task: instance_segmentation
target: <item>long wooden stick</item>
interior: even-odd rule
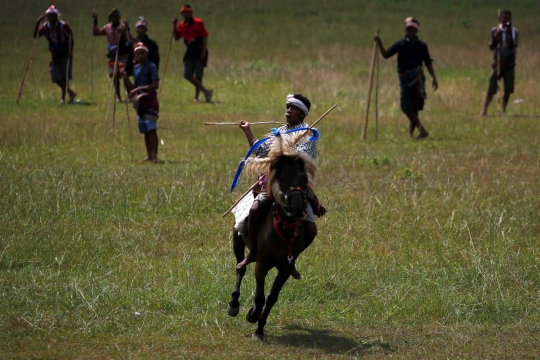
[[[205,122],[204,125],[239,125],[239,122]],[[270,124],[278,124],[283,125],[283,123],[281,122],[269,121],[265,121],[263,122],[250,122],[250,125]]]
[[[501,41],[498,42],[496,50],[497,53],[496,58],[497,59],[496,64],[496,68],[497,90],[497,106],[500,114],[502,111],[501,90],[500,72],[500,68],[501,64],[500,61],[502,49],[502,33],[501,35]],[[500,26],[500,9],[498,9],[498,14],[499,28]]]
[[[91,41],[91,46],[90,65],[90,73],[91,93],[91,103],[93,103],[94,93],[93,73],[93,68],[94,48],[94,36],[92,32]],[[95,8],[94,7],[93,12],[95,12]]]
[[[163,71],[161,78],[160,85],[161,91],[159,92],[163,93],[165,76],[169,59],[173,41],[176,28],[173,28],[170,39],[167,54]],[[178,9],[180,9],[181,3],[182,2],[180,2],[175,13],[175,17],[176,17],[178,13]]]
[[[371,96],[373,81],[374,68],[376,59],[376,53],[378,45],[375,41],[373,52],[371,64],[370,69],[369,79],[368,96],[366,106],[364,121],[364,125],[362,131],[362,140],[366,140],[369,112],[370,104],[371,100]],[[377,28],[377,36],[379,33],[379,28]]]
[[[339,104],[336,103],[328,110],[317,120],[307,129],[304,131],[303,135],[297,138],[293,146],[300,141],[301,138],[305,135],[320,121]],[[259,180],[256,181],[249,189],[249,190],[242,194],[237,200],[226,212],[222,214],[222,217],[224,217],[230,212],[231,212],[238,203],[254,189],[257,184],[258,184]]]
[[[115,63],[114,64],[110,90],[109,94],[108,105],[107,109],[106,122],[108,122],[110,105],[111,101],[111,94],[113,90],[115,83],[116,72],[118,60],[119,50],[119,46],[121,35],[121,31],[118,31],[118,35],[116,47]],[[114,126],[114,113],[113,115],[113,128]]]
[[[379,116],[378,109],[378,103],[379,83],[379,56],[376,56],[376,77],[375,98],[375,140],[379,139],[378,138],[378,129],[379,125],[378,120]]]
[[[19,91],[16,102],[16,104],[19,104],[20,99],[22,95],[24,86],[26,82],[27,77],[31,64],[33,60],[36,47],[37,43],[37,36],[36,36],[32,47],[31,54],[24,73]]]
[[[129,112],[129,108],[128,103],[129,103],[128,99],[129,97],[129,93],[126,85],[124,82],[124,86],[126,95],[126,110],[128,125],[129,130],[130,150],[130,154],[131,162],[133,162],[133,156],[132,131],[130,117]]]
[[[69,38],[68,49],[68,53],[66,67],[66,73],[65,90],[65,94],[69,96],[68,94],[69,86],[69,72],[70,58],[69,56],[72,50],[71,47],[71,42],[72,36],[70,33]]]

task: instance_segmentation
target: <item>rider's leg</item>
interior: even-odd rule
[[[256,261],[257,249],[257,237],[261,214],[265,214],[268,207],[263,201],[255,200],[250,210],[248,218],[248,245],[249,251],[247,256],[244,260],[237,264],[236,268],[239,270],[245,268],[249,264]]]

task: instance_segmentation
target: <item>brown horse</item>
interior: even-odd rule
[[[298,153],[276,155],[271,153],[269,163],[268,195],[275,201],[261,223],[258,231],[255,273],[256,279],[256,287],[254,304],[248,311],[246,317],[249,322],[254,323],[258,322],[258,327],[253,335],[253,339],[264,340],[264,329],[269,313],[277,301],[280,291],[290,276],[295,262],[298,257],[310,244],[305,239],[303,226],[308,195],[312,192],[311,184],[316,168],[314,161],[307,155]],[[227,311],[230,316],[236,316],[239,312],[240,305],[239,300],[241,283],[246,271],[246,268],[237,271],[237,280]],[[233,231],[233,250],[238,263],[244,259],[244,253],[247,242]],[[264,292],[266,275],[273,267],[277,268],[278,272],[266,301]]]

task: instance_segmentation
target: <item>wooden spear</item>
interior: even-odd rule
[[[130,154],[131,162],[133,162],[133,156],[132,137],[132,131],[130,119],[128,102],[129,96],[129,92],[125,83],[124,84],[125,91],[126,97],[126,110],[128,125],[129,130],[130,150]]]
[[[113,91],[114,86],[115,82],[117,67],[119,51],[119,45],[121,37],[121,31],[118,31],[118,35],[116,47],[115,63],[114,64],[110,90],[109,94],[108,105],[107,109],[106,122],[108,122],[110,105],[111,101],[111,94]],[[114,127],[115,122],[114,115],[115,107],[114,105],[113,114],[113,122],[112,126]]]
[[[19,92],[17,97],[16,104],[19,104],[20,99],[22,95],[24,86],[26,81],[29,70],[34,57],[34,55],[37,43],[37,35],[34,40],[34,43],[32,48],[30,57],[26,67],[25,72],[23,76]]]
[[[373,52],[371,64],[370,69],[369,79],[368,96],[367,100],[365,113],[364,124],[361,137],[362,137],[362,141],[366,139],[368,121],[371,96],[373,81],[373,77],[376,58],[377,53],[376,53],[378,45],[375,41]],[[379,28],[377,28],[377,36],[379,33]]]
[[[177,29],[173,28],[170,39],[166,58],[163,71],[161,78],[161,82],[160,86],[161,88],[161,92],[163,92],[164,81],[170,54],[174,37],[174,35],[176,30]],[[179,10],[181,6],[181,2],[180,2],[175,13],[175,17],[177,16],[178,8]]]
[[[306,134],[308,134],[311,129],[320,121],[339,104],[336,103],[329,109],[317,120],[307,129],[303,132],[302,136],[299,136],[296,140],[293,146],[297,144]],[[232,211],[237,204],[255,188],[259,181],[257,180],[249,189],[249,190],[242,194],[237,200],[226,212],[222,214],[222,217],[225,217],[228,213]]]
[[[205,122],[204,125],[239,125],[239,122]],[[266,121],[264,122],[250,122],[250,125],[270,124],[277,124],[284,125],[283,123],[279,122],[270,121]]]
[[[68,92],[69,88],[69,72],[70,58],[69,56],[72,50],[72,45],[71,47],[72,39],[72,35],[70,34],[69,36],[68,51],[66,71],[65,91],[65,94],[69,96]]]

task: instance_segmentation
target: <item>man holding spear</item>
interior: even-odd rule
[[[488,44],[489,48],[494,52],[491,76],[489,80],[489,85],[485,100],[483,109],[480,116],[486,116],[490,104],[494,95],[498,90],[498,81],[502,78],[504,82],[504,93],[502,105],[502,113],[506,115],[506,109],[510,96],[514,91],[514,86],[516,58],[516,50],[518,46],[519,34],[518,29],[512,26],[512,16],[510,10],[504,10],[500,12],[499,21],[499,25],[491,29],[490,38]]]
[[[64,104],[65,100],[66,90],[69,95],[70,103],[73,103],[77,94],[66,86],[67,82],[72,79],[72,52],[74,44],[73,34],[71,29],[67,23],[57,18],[61,15],[57,9],[53,4],[46,10],[45,14],[41,14],[36,21],[33,35],[34,38],[44,36],[46,37],[49,43],[49,48],[52,57],[50,65],[50,74],[52,82],[57,84],[62,90],[60,104]],[[48,21],[39,26],[46,15]]]
[[[133,106],[137,111],[139,132],[144,134],[145,145],[147,150],[147,157],[142,160],[142,162],[148,161],[154,163],[158,163],[158,146],[159,142],[157,132],[157,123],[159,112],[159,102],[157,98],[157,90],[159,87],[159,79],[157,66],[148,60],[148,48],[142,43],[138,43],[134,51],[136,64],[133,72],[135,80],[132,84],[125,70],[120,73],[124,80],[124,83],[129,92],[129,97],[134,100]]]
[[[271,205],[271,199],[267,196],[265,188],[267,180],[265,175],[261,175],[257,186],[253,190],[256,195],[249,211],[249,215],[247,219],[239,219],[235,225],[235,231],[238,231],[241,235],[245,235],[246,226],[245,222],[247,221],[247,233],[249,244],[249,253],[245,259],[237,264],[236,268],[240,270],[244,268],[249,264],[256,261],[257,247],[257,237],[259,224],[264,217]],[[291,131],[308,128],[308,124],[303,121],[308,114],[311,104],[309,100],[301,94],[289,94],[286,100],[286,113],[285,113],[287,124],[276,130],[281,134],[286,134]],[[317,227],[315,221],[315,214],[319,217],[326,213],[326,209],[321,205],[316,197],[309,199],[306,210],[307,216],[304,225],[307,244],[311,243],[317,235]],[[314,159],[317,157],[317,149],[316,140],[301,142],[296,145],[297,151],[304,153]],[[243,131],[250,146],[252,146],[258,141],[250,130],[250,122],[240,121],[239,126]],[[268,140],[255,150],[256,157],[267,157],[269,152],[269,144]],[[299,279],[300,275],[295,267],[291,274],[295,279]],[[234,179],[236,184],[237,178]]]
[[[128,59],[129,48],[128,44],[132,37],[130,33],[130,29],[126,20],[121,23],[120,13],[118,9],[114,8],[109,14],[109,23],[99,29],[98,24],[98,13],[94,10],[92,15],[93,19],[93,36],[106,36],[108,44],[108,51],[107,55],[108,61],[109,77],[113,78],[116,90],[116,94],[118,101],[122,100],[120,89],[118,74],[119,70],[125,69]],[[115,68],[118,73],[115,74]]]
[[[422,63],[424,63],[433,79],[432,86],[435,91],[438,87],[438,83],[427,46],[424,42],[420,41],[417,35],[419,27],[419,22],[411,17],[405,19],[405,38],[396,42],[390,48],[385,49],[378,34],[373,38],[377,42],[381,55],[386,59],[398,53],[397,65],[400,84],[400,103],[401,109],[406,115],[410,122],[409,135],[412,139],[415,128],[419,130],[418,139],[426,138],[429,134],[420,122],[419,115],[419,111],[423,110],[426,95],[425,86],[425,78],[422,67]]]
[[[204,94],[206,102],[210,102],[213,95],[213,90],[206,89],[203,85],[204,68],[207,64],[208,58],[207,44],[209,35],[205,28],[204,22],[199,18],[193,16],[193,8],[187,4],[182,6],[180,11],[184,20],[178,25],[178,20],[176,16],[173,20],[173,36],[176,41],[183,37],[186,47],[186,51],[183,58],[184,66],[184,71],[183,75],[195,88],[195,93],[194,102],[199,102],[199,95],[201,91]]]

